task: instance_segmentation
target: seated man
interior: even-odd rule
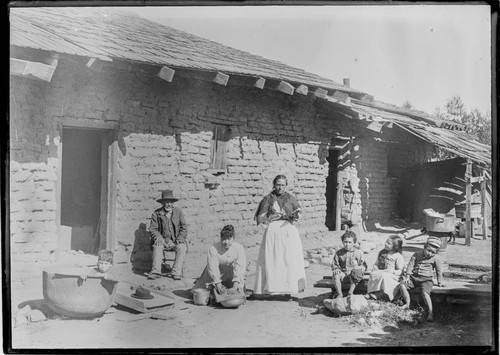
[[[213,244],[208,251],[207,265],[202,274],[197,280],[191,292],[195,289],[200,288],[207,288],[214,287],[220,295],[224,288],[228,288],[228,293],[231,294],[239,293],[244,294],[244,288],[246,265],[246,256],[244,247],[240,244],[234,241],[234,227],[231,225],[226,225],[221,232],[221,240]]]
[[[173,196],[172,190],[163,190],[161,199],[156,200],[163,205],[162,207],[154,211],[152,215],[149,229],[151,234],[151,240],[153,251],[152,269],[150,273],[147,273],[149,279],[155,279],[160,277],[164,255],[164,251],[176,251],[175,259],[171,273],[166,275],[176,280],[181,280],[183,267],[187,251],[187,244],[186,240],[187,234],[187,227],[183,212],[180,208],[172,206],[178,199]]]

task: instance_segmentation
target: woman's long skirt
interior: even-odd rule
[[[264,233],[257,262],[254,294],[292,294],[304,291],[306,284],[302,245],[299,233],[296,227],[288,221],[280,220],[270,223]]]

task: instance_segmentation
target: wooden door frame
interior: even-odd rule
[[[118,144],[114,136],[117,130],[118,124],[115,122],[106,122],[83,119],[78,120],[67,118],[59,118],[58,123],[59,136],[54,140],[57,147],[57,153],[58,163],[57,170],[56,193],[57,204],[56,217],[58,240],[56,254],[56,260],[59,260],[60,248],[61,228],[61,212],[62,170],[63,132],[64,128],[73,129],[82,129],[97,130],[109,133],[104,136],[108,147],[107,152],[101,153],[101,157],[107,157],[107,183],[105,184],[107,192],[106,194],[107,204],[105,205],[106,211],[106,217],[105,222],[106,226],[105,231],[106,235],[105,248],[114,251],[116,239],[116,190],[117,160]],[[103,207],[101,203],[101,218],[103,213]],[[104,164],[101,158],[101,168]],[[103,232],[100,231],[101,237]],[[103,198],[101,194],[101,202]]]

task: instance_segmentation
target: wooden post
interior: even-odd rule
[[[482,222],[483,240],[487,240],[487,226],[488,228],[486,217],[486,180],[485,171],[483,170],[482,176],[482,180],[480,184],[481,188],[481,212]]]
[[[466,220],[465,241],[465,245],[470,246],[471,244],[472,229],[471,216],[471,184],[472,166],[471,161],[469,158],[467,161],[465,177],[466,183]]]
[[[335,230],[340,232],[341,228],[341,217],[342,203],[343,189],[343,185],[341,176],[337,173],[337,184],[336,199],[336,203]]]

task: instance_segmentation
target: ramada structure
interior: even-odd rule
[[[273,177],[279,173],[287,176],[290,190],[303,206],[304,217],[299,226],[302,236],[306,238],[341,228],[342,224],[362,225],[368,221],[382,221],[401,214],[406,171],[436,159],[436,147],[451,152],[462,162],[471,161],[476,169],[489,170],[491,165],[490,148],[471,139],[459,124],[443,121],[419,111],[402,108],[376,101],[373,96],[350,87],[347,78],[341,84],[288,65],[251,54],[146,20],[127,12],[102,8],[12,8],[10,12],[10,242],[12,281],[17,282],[40,276],[40,269],[62,250],[80,250],[89,254],[105,248],[128,254],[133,261],[148,258],[147,224],[162,189],[173,189],[187,217],[189,244],[209,244],[225,224],[234,224],[239,242],[246,244],[261,240],[261,231],[254,221],[254,212],[262,196],[271,190]],[[422,214],[405,216],[411,220],[422,218]],[[442,209],[452,208],[454,201],[448,201]]]

